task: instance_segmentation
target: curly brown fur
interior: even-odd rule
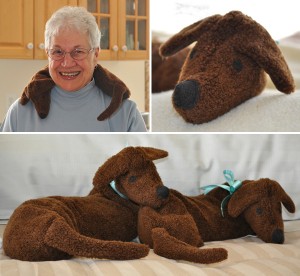
[[[292,200],[285,192],[277,182],[269,179],[262,179],[255,181],[245,180],[237,191],[231,197],[223,217],[221,211],[221,203],[228,194],[226,190],[219,188],[214,189],[206,195],[202,195],[192,197],[183,195],[177,191],[164,186],[158,174],[152,177],[156,180],[149,184],[144,177],[142,171],[138,174],[131,174],[123,176],[129,180],[118,189],[132,201],[140,206],[138,217],[138,232],[140,240],[154,249],[155,253],[168,258],[178,259],[201,263],[212,263],[227,259],[227,251],[221,248],[205,249],[198,249],[207,241],[231,239],[245,236],[249,234],[255,234],[265,242],[284,243],[284,233],[281,209],[281,202],[290,213],[295,212],[295,206]]]
[[[182,50],[170,57],[166,58],[162,58],[159,52],[159,48],[162,44],[159,42],[152,42],[152,77],[151,75],[152,82],[152,93],[157,93],[174,89],[177,83],[181,69],[184,63],[185,59],[188,54],[189,50],[188,48]]]
[[[181,71],[179,79],[172,96],[173,105],[177,112],[188,122],[198,124],[208,122],[224,114],[233,108],[251,98],[260,94],[264,88],[266,83],[265,72],[269,74],[277,89],[286,94],[293,92],[295,88],[294,80],[281,52],[275,42],[264,28],[251,18],[238,11],[232,11],[223,16],[217,15],[208,17],[188,26],[172,37],[161,46],[160,50],[161,56],[171,56],[194,42],[197,42],[187,57]]]
[[[139,147],[128,147],[109,159],[99,168],[94,177],[93,183],[94,187],[90,194],[85,197],[68,197],[56,196],[29,200],[20,205],[13,213],[5,229],[3,240],[3,247],[6,255],[12,258],[27,261],[39,261],[67,259],[76,256],[96,258],[122,259],[130,259],[141,258],[147,255],[149,250],[148,246],[129,242],[137,236],[137,226],[138,206],[131,201],[122,198],[114,192],[110,185],[113,179],[120,188],[127,180],[125,176],[142,172],[144,179],[149,183],[155,180],[151,178],[156,172],[153,160],[165,157],[168,153],[156,149]]]
[[[51,96],[51,91],[55,84],[50,75],[48,66],[47,66],[35,74],[32,78],[29,84],[25,87],[23,92],[20,98],[20,103],[25,106],[31,99],[39,116],[42,120],[48,116],[50,110]],[[95,81],[96,86],[102,90],[106,94],[112,98],[110,105],[96,118],[100,121],[102,121],[110,117],[121,105],[122,101],[130,97],[130,91],[122,81],[113,74],[106,69],[101,66],[98,63],[94,70],[93,77]]]

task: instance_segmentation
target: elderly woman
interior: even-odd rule
[[[86,9],[78,7],[64,7],[53,14],[46,24],[45,35],[45,46],[49,62],[48,66],[35,75],[25,89],[20,99],[13,103],[8,111],[4,122],[1,127],[1,131],[12,131],[65,132],[69,131],[82,132],[108,132],[112,131],[123,132],[134,132],[147,131],[143,119],[134,102],[128,99],[130,92],[124,83],[111,73],[96,63],[100,47],[100,32],[94,17]]]

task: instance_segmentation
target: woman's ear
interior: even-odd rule
[[[100,53],[100,48],[95,48],[94,51],[93,55],[93,59],[94,67],[96,67],[98,61],[99,51]]]

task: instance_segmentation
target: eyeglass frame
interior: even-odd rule
[[[79,61],[83,60],[88,56],[91,51],[95,49],[96,48],[91,48],[90,50],[83,48],[76,48],[69,52],[66,51],[60,48],[50,48],[52,49],[47,49],[46,52],[49,58],[55,61],[60,61],[64,59],[66,55],[66,54],[70,54],[70,57],[75,60]],[[74,58],[72,55],[72,53],[76,50],[80,50],[78,49],[87,51],[86,54],[86,56],[80,59]],[[50,56],[50,51],[54,50],[56,49],[61,50],[63,54],[63,56],[59,59],[52,59],[54,58]]]

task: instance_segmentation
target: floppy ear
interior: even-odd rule
[[[54,81],[50,77],[48,65],[46,67],[36,73],[32,78],[30,82],[24,89],[21,96],[19,102],[20,100],[21,105],[26,105],[31,99],[39,116],[42,119],[46,118],[49,114],[51,98],[51,90],[55,85]]]
[[[228,206],[228,212],[230,216],[235,217],[239,216],[242,213],[250,206],[263,198],[274,196],[278,202],[282,202],[286,209],[290,212],[295,212],[295,206],[293,202],[280,185],[275,181],[266,178],[262,179],[255,181],[244,181],[241,188],[236,191],[232,196],[229,201]]]
[[[247,56],[250,56],[253,61],[257,63],[264,71],[268,73],[274,84],[278,90],[287,94],[292,93],[295,89],[295,84],[292,75],[284,58],[280,50],[274,41],[269,34],[263,27],[253,20],[249,18],[241,31],[236,36],[236,41],[235,46],[237,50]]]
[[[278,194],[279,201],[281,201],[284,206],[287,210],[287,211],[291,213],[295,213],[296,209],[294,202],[292,200],[288,194],[280,187],[282,189],[279,189]]]
[[[253,185],[254,180],[249,182],[243,182],[242,186],[233,194],[228,203],[228,212],[230,216],[234,217],[238,217],[246,209],[251,205],[258,201],[263,196],[261,193],[261,187],[257,185]]]
[[[220,15],[213,15],[215,16],[208,17],[204,19],[194,23],[188,26],[183,29],[178,33],[173,36],[168,40],[160,46],[159,52],[161,56],[165,57],[173,55],[179,51],[186,47],[195,41],[197,41],[200,35],[205,32],[209,30],[221,17]]]
[[[96,86],[100,88],[104,93],[108,95],[112,98],[109,106],[96,118],[100,121],[102,121],[110,117],[121,105],[122,101],[130,97],[130,92],[124,82],[119,79],[119,78],[103,67],[97,63],[93,74],[95,81]]]
[[[168,152],[167,152],[163,150],[158,149],[149,147],[137,147],[135,148],[143,152],[146,158],[150,160],[155,160],[163,158],[168,156]]]

